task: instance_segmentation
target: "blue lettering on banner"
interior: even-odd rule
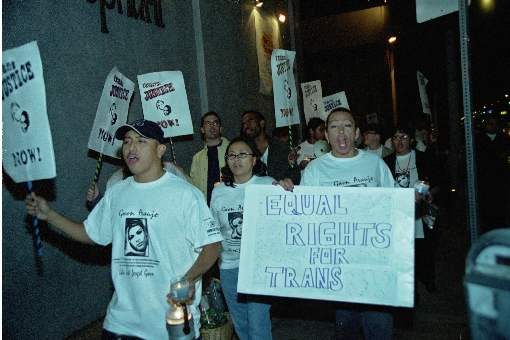
[[[314,215],[345,215],[348,213],[347,208],[341,206],[341,195],[337,194],[330,198],[326,195],[298,194],[288,195],[268,195],[266,198],[266,215]]]

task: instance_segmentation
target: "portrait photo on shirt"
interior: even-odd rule
[[[232,229],[232,231],[231,236],[233,240],[240,240],[242,235],[243,213],[244,212],[229,212],[228,214],[228,218],[229,224]]]
[[[149,246],[148,248],[150,237],[149,239],[148,227],[146,218],[126,218],[125,225],[125,233],[124,256],[136,256],[149,257]]]

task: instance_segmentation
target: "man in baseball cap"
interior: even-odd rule
[[[115,134],[115,139],[123,140],[125,135],[129,130],[133,130],[143,137],[157,140],[160,144],[164,144],[166,141],[163,131],[158,124],[152,121],[147,120],[143,119],[140,119],[135,121],[128,124],[123,125],[118,128]]]
[[[163,339],[168,337],[164,316],[169,307],[165,298],[172,280],[183,276],[190,284],[189,307],[194,319],[194,336],[199,337],[200,313],[198,306],[201,294],[201,277],[215,262],[220,252],[221,233],[205,202],[203,194],[194,186],[164,170],[161,160],[166,148],[163,130],[154,122],[141,119],[121,127],[116,131],[115,138],[123,140],[122,155],[130,171],[133,175],[107,189],[105,194],[83,223],[74,221],[60,214],[51,208],[45,199],[32,193],[25,199],[28,214],[46,221],[71,238],[81,243],[112,245],[111,268],[114,287],[114,295],[108,307],[103,326],[102,339],[136,338],[143,339]]]

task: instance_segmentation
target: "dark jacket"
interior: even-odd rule
[[[285,178],[290,178],[296,186],[298,183],[299,185],[301,173],[299,168],[296,164],[293,168],[289,164],[288,157],[290,150],[288,145],[274,138],[269,141],[269,147],[267,164],[267,168],[268,176],[270,176],[277,180],[281,180]]]

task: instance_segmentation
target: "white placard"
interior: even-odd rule
[[[246,188],[244,205],[242,245],[239,271],[238,292],[242,293],[361,303],[412,307],[414,302],[414,190],[397,188],[295,187],[294,192],[288,192],[277,186],[263,185],[251,185]]]
[[[135,86],[133,82],[122,74],[115,66],[107,76],[99,102],[94,122],[88,142],[88,148],[111,157],[120,158],[118,151],[122,144],[120,140],[115,139],[115,131],[122,125],[126,123],[128,115],[130,101],[133,94]]]
[[[422,112],[431,115],[431,111],[428,96],[426,89],[426,87],[428,83],[428,79],[419,71],[417,71],[417,79],[419,91],[420,98],[422,106]]]
[[[52,178],[56,177],[55,159],[51,134],[47,113],[45,86],[41,59],[37,43],[35,40],[22,46],[4,51],[2,55],[2,69],[3,79],[2,102],[3,136],[3,166],[8,175],[17,183]]]
[[[350,109],[348,103],[345,91],[341,91],[341,92],[336,93],[326,97],[323,97],[323,100],[325,115],[323,119],[326,120],[330,112],[337,108],[341,107],[345,108]]]
[[[261,13],[257,10],[253,10],[256,38],[256,44],[259,73],[259,92],[265,95],[271,95],[272,91],[271,64],[271,57],[273,49],[276,49],[280,47],[280,38],[278,21],[271,15],[266,15]]]
[[[273,85],[273,89],[275,113],[275,126],[278,127],[287,126],[300,123],[299,112],[295,79],[293,71],[293,67],[296,53],[293,51],[278,49],[274,49],[271,58],[271,65]]]
[[[170,137],[193,134],[193,129],[191,117],[183,75],[181,71],[164,71],[138,75],[138,80],[144,118],[158,123],[163,130],[165,137]]]
[[[316,117],[324,119],[325,114],[323,101],[322,96],[322,89],[320,79],[315,81],[305,83],[301,83],[301,87],[303,95],[303,106],[305,118],[307,125],[311,118]]]

